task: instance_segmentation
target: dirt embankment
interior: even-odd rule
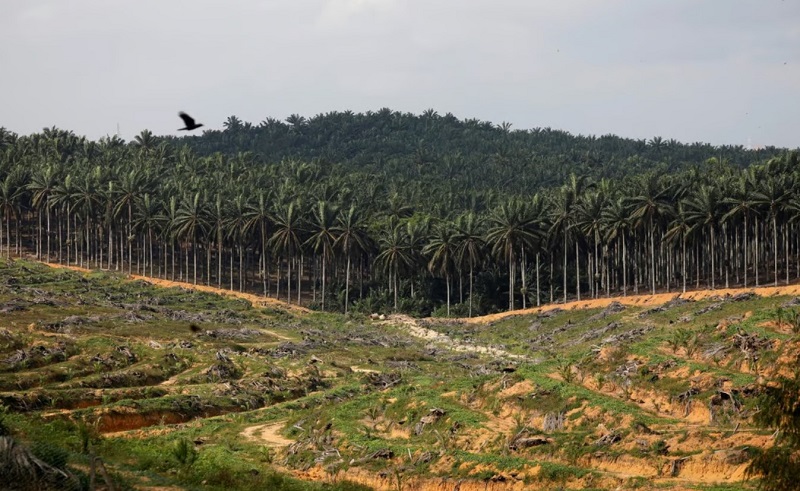
[[[689,291],[685,293],[660,293],[653,295],[646,294],[601,298],[550,304],[541,306],[469,318],[453,319],[450,320],[474,323],[488,323],[511,316],[535,314],[559,308],[566,310],[596,308],[603,308],[614,302],[635,306],[658,306],[677,298],[700,300],[716,296],[734,295],[746,292],[752,292],[763,297],[787,295],[800,296],[800,284],[780,286],[769,286]],[[136,275],[128,275],[131,279],[144,281],[162,287],[179,287],[231,296],[249,301],[256,307],[269,307],[280,308],[303,313],[310,313],[309,309],[274,298],[202,285]],[[87,268],[42,262],[52,268],[63,268],[83,272],[93,271]],[[416,331],[412,333],[426,339],[436,338],[442,335],[435,332]]]
[[[243,299],[249,301],[255,307],[274,307],[298,312],[307,313],[312,312],[307,308],[270,297],[259,296],[254,294],[218,288],[212,286],[182,282],[131,274],[127,276],[133,280],[140,280],[158,286],[167,288],[176,287],[219,294]],[[80,272],[90,272],[94,270],[76,266],[42,262],[44,264],[53,268],[58,268],[67,269]]]
[[[555,309],[571,310],[578,309],[603,308],[614,302],[634,306],[657,306],[662,305],[676,298],[692,300],[701,300],[713,297],[731,296],[747,292],[751,292],[762,297],[800,295],[800,285],[787,285],[785,286],[737,288],[689,291],[685,293],[661,293],[653,295],[632,295],[622,297],[618,296],[550,304],[531,308],[497,313],[484,316],[460,319],[457,320],[472,323],[489,323],[510,316],[534,314]]]

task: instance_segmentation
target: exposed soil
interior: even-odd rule
[[[751,292],[762,297],[800,295],[800,285],[788,285],[784,286],[738,288],[689,291],[685,293],[662,293],[654,295],[631,295],[623,297],[611,297],[550,304],[539,307],[497,313],[484,316],[460,319],[462,321],[472,323],[488,323],[511,316],[535,314],[556,309],[566,310],[600,308],[606,307],[614,301],[624,305],[645,306],[659,306],[677,298],[691,300],[701,300],[713,297],[718,297],[732,296],[743,293]]]
[[[133,280],[140,280],[158,286],[167,288],[176,287],[225,295],[243,299],[249,301],[254,307],[269,307],[286,309],[296,312],[307,313],[311,311],[307,308],[269,297],[259,296],[254,294],[223,289],[205,285],[174,281],[163,279],[131,274],[127,276]],[[76,266],[53,263],[43,263],[50,267],[67,269],[82,272],[90,272],[93,270]],[[289,339],[274,333],[270,333],[280,338]]]
[[[277,422],[251,426],[246,428],[240,433],[245,439],[270,447],[285,447],[295,442],[284,437],[279,432],[286,423],[282,422]]]
[[[642,458],[626,454],[618,455],[602,447],[577,459],[580,465],[600,472],[592,477],[596,481],[571,480],[565,487],[576,489],[583,487],[625,489],[626,479],[644,477],[675,485],[674,490],[685,484],[741,481],[745,464],[731,454],[739,446],[768,446],[768,437],[744,428],[721,428],[715,441],[710,441],[708,432],[698,431],[708,426],[712,416],[706,400],[674,400],[663,392],[641,388],[623,390],[622,386],[610,379],[604,383],[588,377],[580,381],[585,388],[626,402],[656,416],[681,420],[674,427],[652,424],[653,433],[631,435],[616,448],[633,449],[665,442],[672,451],[684,456],[703,448],[703,453],[681,458],[679,469],[673,461],[679,457],[663,454]],[[460,401],[487,416],[481,428],[457,434],[456,441],[461,448],[471,452],[485,451],[486,444],[513,437],[520,423],[532,428],[542,428],[544,414],[520,409],[519,402],[537,389],[530,380],[505,385],[505,377],[502,386],[486,387],[502,402],[490,410],[480,399],[466,401],[463,393]],[[677,299],[698,300],[750,292],[763,297],[782,295],[800,295],[800,285],[788,286],[694,291],[683,294],[667,293],[583,300],[465,319],[450,319],[451,322],[487,323],[511,316],[536,314],[556,309],[569,310],[607,307],[615,302],[625,305],[656,307]],[[470,480],[447,478],[402,477],[402,489],[447,490],[492,490],[497,491],[529,489],[522,479],[537,476],[539,467],[516,469],[512,475],[486,467],[478,470],[495,472],[493,477]],[[528,357],[510,353],[500,348],[463,342],[430,328],[430,322],[395,313],[373,325],[401,325],[409,334],[439,348],[460,352],[481,354],[510,361],[536,361]],[[160,424],[184,423],[193,417],[167,411],[143,414],[118,411],[99,413],[99,431],[110,435]],[[214,287],[131,275],[130,279],[144,281],[160,287],[178,287],[227,295],[247,300],[258,308],[278,308],[299,313],[311,312],[303,307],[251,294],[218,289]],[[568,412],[564,428],[586,426],[587,421],[598,422],[598,434],[589,433],[586,446],[609,432],[606,428],[629,428],[633,423],[632,416],[612,420],[608,414],[585,404]],[[239,433],[246,441],[282,450],[296,442],[279,434],[285,425],[284,421],[247,426]],[[336,474],[336,478],[348,479],[380,489],[398,489],[400,485],[392,469],[379,473],[353,466]],[[666,379],[691,379],[699,389],[711,390],[718,377],[694,371],[685,366],[669,372]],[[388,438],[407,439],[409,434],[394,427],[392,421],[381,417],[363,421],[365,425],[382,426]],[[320,465],[304,471],[286,469],[302,479],[329,481],[333,476]],[[789,332],[790,326],[767,321],[760,326],[779,332]],[[613,357],[613,348],[601,347],[596,358],[604,361]],[[374,375],[382,372],[353,365],[351,371]],[[782,363],[797,358],[798,349],[783,353]],[[179,383],[180,373],[162,381],[161,386]],[[682,348],[666,355],[692,359]],[[47,264],[52,267],[89,272],[79,267]],[[195,417],[205,417],[231,410],[212,410]],[[443,467],[440,475],[447,475],[446,458],[434,465]],[[727,321],[721,320],[716,329],[726,329]],[[277,333],[264,331],[283,340],[290,339]],[[54,413],[53,417],[68,417],[68,413]],[[387,464],[400,466],[400,458]],[[718,387],[730,391],[730,383]],[[553,373],[552,378],[561,379],[561,373]],[[748,373],[745,365],[738,372]],[[441,396],[456,396],[455,391]],[[698,353],[696,361],[705,362]],[[550,489],[544,484],[536,489]]]
[[[660,293],[653,295],[644,294],[571,301],[566,303],[557,303],[525,309],[497,313],[483,316],[450,320],[474,323],[488,323],[511,316],[535,314],[556,309],[566,310],[599,308],[608,307],[613,301],[624,305],[647,306],[655,306],[662,305],[677,298],[691,300],[701,300],[718,296],[722,297],[751,292],[762,297],[800,295],[800,283],[795,285],[754,287],[688,291],[684,293]],[[267,307],[280,308],[303,313],[310,313],[309,309],[277,299],[203,285],[168,280],[137,275],[128,275],[133,280],[141,280],[161,287],[177,287],[220,294],[248,300],[256,307]],[[443,337],[440,333],[417,325],[412,331],[415,336],[425,339],[436,340]],[[83,272],[91,272],[91,269],[44,262],[42,263],[54,268],[63,268]],[[476,347],[489,354],[493,354],[494,347]],[[397,315],[391,317],[405,321],[406,316]],[[282,335],[270,333],[285,339]]]

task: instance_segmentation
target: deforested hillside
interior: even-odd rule
[[[758,475],[744,481],[749,463],[782,439],[760,416],[780,377],[792,377],[797,361],[800,300],[790,296],[760,296],[746,290],[696,301],[678,296],[662,304],[632,301],[584,309],[573,304],[484,321],[418,319],[400,315],[322,314],[226,297],[185,287],[161,288],[117,272],[76,272],[20,260],[0,262],[0,387],[2,444],[47,464],[26,474],[42,489],[87,489],[93,466],[97,484],[119,488],[270,489],[494,490],[535,489],[752,489],[758,482]]]

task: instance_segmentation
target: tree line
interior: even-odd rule
[[[448,179],[448,167],[463,158],[463,147],[447,154],[453,142],[443,141],[434,156],[419,160],[418,150],[396,153],[393,163],[360,170],[365,152],[355,148],[353,157],[337,162],[288,153],[276,161],[251,151],[212,151],[220,138],[234,139],[247,128],[228,121],[226,130],[183,139],[159,138],[145,130],[128,144],[115,136],[92,141],[55,127],[24,137],[0,129],[0,248],[8,256],[29,251],[43,261],[109,269],[251,291],[324,310],[361,311],[397,310],[419,315],[468,316],[574,299],[663,291],[788,283],[800,278],[800,202],[797,152],[775,149],[770,153],[711,147],[705,159],[690,163],[674,157],[692,146],[672,144],[673,153],[615,153],[617,178],[586,170],[580,159],[560,165],[558,172],[571,171],[555,186],[541,179],[525,182],[526,164],[513,164],[515,152],[539,152],[542,161],[558,161],[561,150],[518,144],[518,149],[503,155],[503,139],[524,142],[530,133],[427,114],[398,117],[421,129],[478,125],[499,142],[472,143],[493,150],[483,161],[473,160]],[[323,134],[296,120],[270,125],[304,128],[298,138],[317,141]],[[565,141],[553,148],[581,147],[589,138],[560,136]],[[658,160],[649,170],[623,163]],[[370,122],[382,112],[347,117]],[[513,179],[499,184],[495,169]],[[388,139],[385,154],[392,155],[392,139]]]

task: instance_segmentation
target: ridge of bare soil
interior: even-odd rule
[[[567,310],[604,308],[615,302],[628,306],[659,306],[676,299],[680,299],[697,301],[715,297],[731,296],[743,293],[753,293],[761,297],[782,296],[800,296],[800,284],[779,286],[767,286],[715,289],[692,290],[685,292],[677,292],[605,297],[548,304],[537,307],[507,311],[481,316],[446,319],[453,322],[488,323],[514,316],[521,316],[542,313],[557,309]],[[178,287],[219,294],[247,300],[255,307],[276,307],[302,313],[313,312],[307,308],[278,299],[204,285],[169,280],[138,275],[127,275],[133,280],[139,280],[163,287]],[[441,334],[429,329],[415,327],[412,331],[415,336],[427,339],[441,338]],[[91,272],[95,270],[71,265],[40,262],[53,268],[61,268],[84,272]],[[404,323],[406,317],[399,313],[394,319]]]

